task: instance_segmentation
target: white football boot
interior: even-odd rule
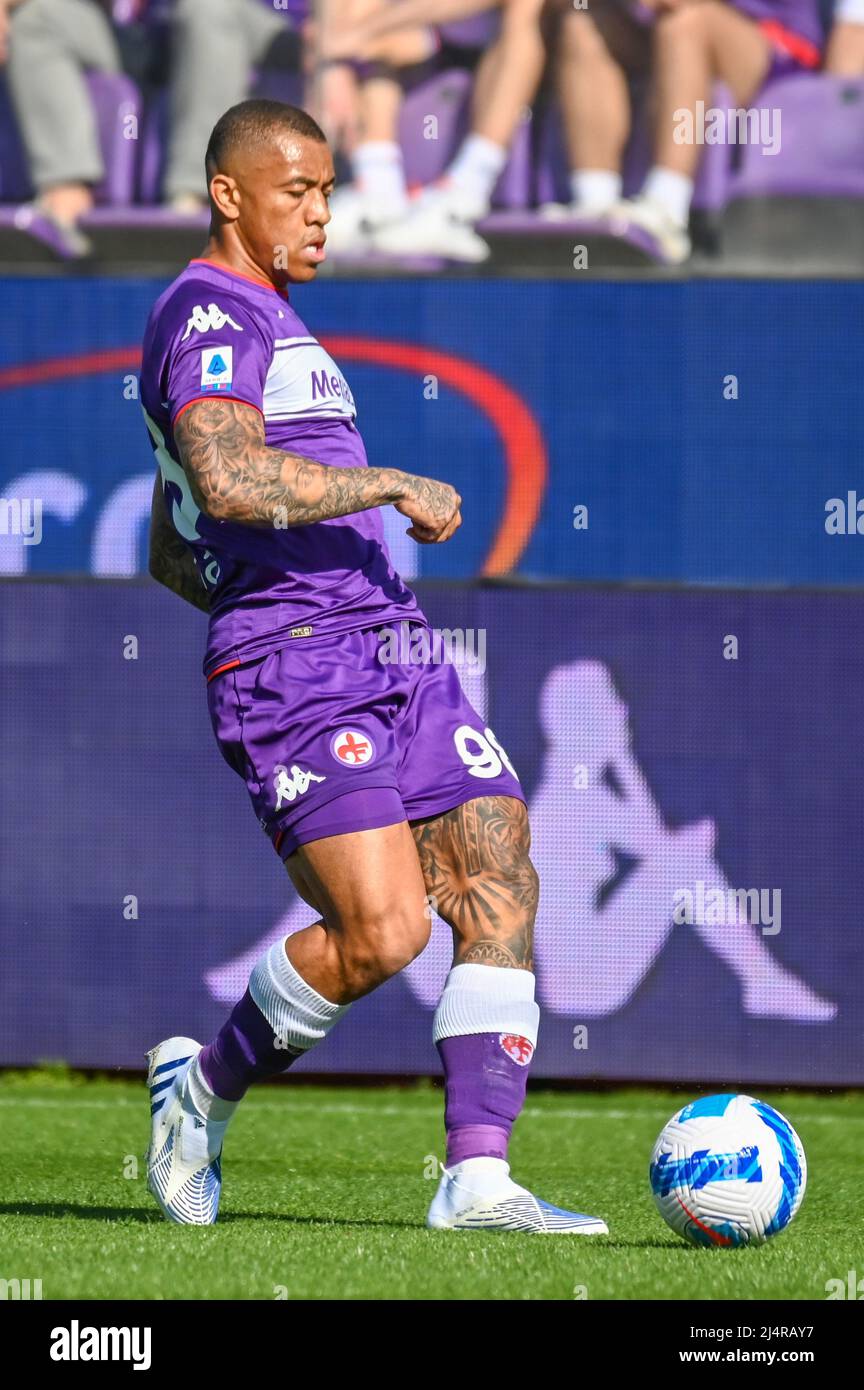
[[[361,254],[369,248],[369,239],[366,224],[366,202],[356,187],[348,186],[333,193],[329,205],[331,219],[326,228],[326,248],[329,255],[344,255]]]
[[[427,1217],[427,1226],[434,1229],[466,1230],[471,1229],[503,1230],[532,1233],[588,1235],[608,1234],[608,1227],[601,1219],[563,1210],[536,1197],[509,1178],[509,1164],[501,1159],[477,1156],[445,1169]]]
[[[187,1078],[191,1063],[201,1050],[201,1044],[187,1037],[172,1037],[155,1046],[147,1055],[149,1063],[147,1080],[151,1115],[151,1140],[147,1155],[147,1186],[167,1219],[178,1224],[210,1225],[216,1221],[221,1190],[221,1151],[227,1120],[216,1123],[205,1118],[195,1107],[189,1094]]]
[[[478,264],[488,259],[491,253],[488,243],[477,234],[458,193],[444,186],[433,186],[425,189],[414,199],[406,215],[395,222],[376,228],[372,238],[375,251],[394,256],[434,257],[463,263]]]

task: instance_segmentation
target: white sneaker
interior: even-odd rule
[[[641,195],[618,202],[607,214],[610,231],[619,236],[635,230],[647,233],[647,249],[663,264],[680,264],[687,260],[691,253],[691,243],[686,229],[676,222],[662,205]]]
[[[502,1159],[479,1157],[466,1160],[445,1170],[427,1217],[427,1226],[434,1229],[492,1229],[551,1234],[563,1233],[588,1235],[608,1234],[608,1226],[598,1218],[563,1210],[537,1198],[526,1189],[513,1182],[509,1176],[509,1165]]]
[[[221,1190],[221,1153],[224,1134],[228,1121],[213,1122],[204,1117],[195,1107],[188,1092],[187,1075],[192,1062],[201,1050],[200,1044],[186,1037],[171,1037],[148,1052],[148,1087],[151,1115],[151,1141],[147,1156],[148,1174],[147,1185],[167,1220],[182,1224],[210,1225],[216,1221]]]
[[[577,220],[586,220],[590,221],[605,218],[618,203],[614,201],[589,203],[583,202],[572,202],[568,203],[550,202],[542,204],[538,209],[539,215],[543,220],[551,222],[571,222]]]
[[[431,256],[465,263],[478,264],[490,258],[490,246],[477,234],[448,191],[433,188],[426,190],[417,197],[407,214],[397,221],[374,230],[372,239],[375,250],[392,256]]]
[[[376,204],[354,184],[336,190],[330,201],[331,219],[326,228],[326,245],[328,253],[336,255],[363,255],[374,249],[374,235],[377,228],[392,224],[405,214],[406,206],[404,202],[388,204],[380,202]]]

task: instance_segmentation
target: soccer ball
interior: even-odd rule
[[[649,1173],[651,1188],[658,1210],[675,1232],[694,1244],[704,1246],[733,1246],[763,1242],[788,1226],[803,1201],[807,1175],[805,1153],[795,1130],[783,1116],[766,1104],[747,1095],[719,1094],[693,1101],[672,1117],[660,1134],[652,1154]]]

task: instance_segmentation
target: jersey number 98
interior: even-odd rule
[[[491,730],[487,728],[481,733],[467,725],[462,725],[454,732],[454,743],[463,762],[467,765],[470,775],[485,779],[498,777],[505,767],[515,778],[517,774],[506,753],[500,745]]]

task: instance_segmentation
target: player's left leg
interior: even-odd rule
[[[825,60],[825,70],[837,76],[855,78],[864,75],[864,3],[860,0],[841,0],[834,12],[834,23],[830,35]]]
[[[528,1073],[537,1039],[539,1010],[535,1002],[532,963],[533,930],[538,900],[538,877],[529,857],[530,835],[525,803],[510,794],[474,798],[443,814],[412,823],[428,896],[437,912],[454,931],[454,962],[435,1016],[434,1036],[445,1072],[446,1168],[428,1216],[429,1226],[446,1229],[501,1229],[548,1233],[600,1234],[608,1231],[602,1220],[551,1206],[511,1180],[506,1156],[512,1127],[524,1104]]]

